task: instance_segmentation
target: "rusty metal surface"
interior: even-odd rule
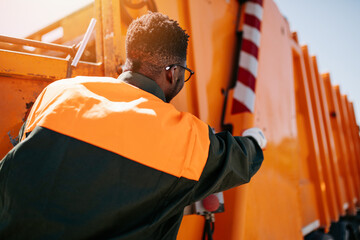
[[[0,158],[1,158],[12,148],[15,143],[19,130],[27,116],[28,112],[30,109],[36,98],[45,86],[52,81],[44,79],[41,81],[35,81],[31,79],[18,78],[14,77],[4,77],[0,76],[0,85],[1,83],[0,94],[1,98],[0,107],[2,113],[0,119]]]

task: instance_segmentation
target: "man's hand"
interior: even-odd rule
[[[249,136],[254,138],[262,149],[264,149],[266,147],[267,141],[264,135],[264,134],[261,129],[257,128],[250,128],[246,130],[242,133],[242,136]]]

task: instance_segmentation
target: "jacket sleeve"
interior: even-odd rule
[[[251,178],[259,169],[263,161],[263,154],[262,150],[257,143],[252,137],[239,137],[233,136],[228,132],[222,132],[215,134],[212,131],[209,127],[209,134],[210,144],[207,162],[201,176],[194,189],[193,196],[193,201],[199,200],[213,193],[223,191],[249,182]]]

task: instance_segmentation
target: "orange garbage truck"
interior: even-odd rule
[[[250,183],[218,194],[212,195],[197,203],[184,209],[184,216],[178,235],[178,240],[215,239],[249,239],[253,240],[274,239],[359,239],[360,159],[360,147],[359,130],[354,110],[354,105],[338,86],[332,85],[330,73],[319,73],[316,57],[311,55],[307,46],[299,46],[297,32],[291,32],[287,20],[282,16],[273,0],[222,1],[158,0],[133,1],[129,0],[96,0],[87,6],[25,38],[16,38],[9,36],[0,36],[0,78],[1,84],[0,151],[1,159],[18,142],[17,135],[35,100],[45,86],[56,80],[78,76],[101,76],[116,77],[121,73],[125,58],[125,39],[127,28],[132,20],[148,11],[159,11],[178,21],[191,37],[188,52],[188,66],[196,72],[191,81],[185,85],[184,89],[172,102],[177,109],[191,113],[210,125],[216,132],[229,131],[239,136],[244,129],[255,126],[262,128],[269,142],[263,155],[265,159],[262,167]],[[60,30],[61,36],[51,42],[43,42],[44,37]]]

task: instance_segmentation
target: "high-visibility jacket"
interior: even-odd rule
[[[0,163],[0,239],[144,239],[175,239],[182,219],[184,207],[212,193],[222,191],[249,181],[259,168],[263,159],[262,151],[252,138],[231,136],[228,132],[214,134],[211,128],[191,114],[177,111],[171,104],[165,102],[164,93],[154,81],[142,75],[130,71],[120,75],[118,79],[102,77],[79,77],[57,81],[46,87],[37,99],[30,113],[25,126],[22,141],[9,152]]]

